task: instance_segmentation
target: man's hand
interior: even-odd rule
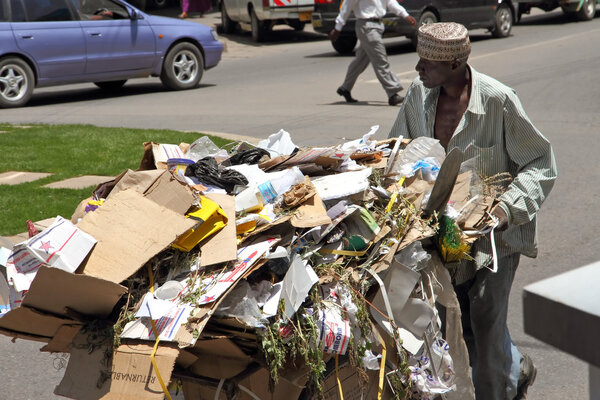
[[[337,41],[340,35],[340,31],[336,30],[337,29],[332,29],[329,34],[328,36],[331,41],[332,42],[333,42]]]
[[[509,226],[509,220],[508,216],[505,211],[501,207],[497,206],[492,210],[492,215],[496,218],[498,219],[498,225],[496,228],[497,231],[505,231]]]
[[[409,16],[406,17],[405,20],[406,21],[413,26],[416,26],[417,22],[415,18],[409,15]]]

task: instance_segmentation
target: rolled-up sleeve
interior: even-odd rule
[[[501,202],[500,206],[508,213],[510,225],[521,225],[532,221],[551,190],[557,177],[557,169],[553,151],[550,143],[534,126],[525,112],[515,92],[508,94],[505,102],[503,114],[506,151],[511,160],[516,166],[516,175],[506,191],[500,198]]]
[[[400,6],[397,1],[398,0],[386,0],[385,5],[386,5],[386,9],[403,18],[405,18],[410,15],[409,14],[404,7]]]
[[[338,15],[335,21],[335,30],[341,31],[347,20],[357,0],[343,0],[342,6]]]

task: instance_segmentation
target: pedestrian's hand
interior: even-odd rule
[[[497,231],[502,231],[506,230],[509,226],[509,220],[508,216],[504,210],[504,209],[498,206],[496,206],[491,212],[494,217],[498,219],[498,225],[496,228]]]
[[[337,29],[332,29],[329,34],[329,39],[333,42],[337,41],[340,35],[340,31],[336,30]]]
[[[417,22],[415,18],[409,15],[410,16],[408,16],[404,19],[413,26],[416,26]]]

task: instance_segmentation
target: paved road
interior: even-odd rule
[[[362,102],[347,106],[335,93],[351,58],[337,56],[323,36],[308,30],[300,34],[280,28],[270,44],[252,45],[248,34],[223,37],[228,49],[218,67],[205,73],[201,89],[185,92],[163,92],[158,80],[136,80],[127,85],[120,97],[103,96],[92,84],[39,90],[27,108],[0,111],[0,120],[8,122],[85,123],[108,126],[120,126],[225,132],[262,138],[282,128],[290,132],[297,144],[333,144],[345,137],[354,138],[367,132],[372,125],[380,125],[379,137],[385,138],[398,110],[387,105],[385,95],[370,70],[364,73],[352,94]],[[600,66],[600,14],[592,22],[576,23],[555,12],[542,15],[526,16],[508,39],[493,40],[484,31],[473,31],[471,65],[516,89],[530,117],[554,145],[559,167],[559,180],[540,214],[540,253],[538,259],[524,259],[518,271],[510,303],[509,325],[516,344],[532,356],[539,368],[538,378],[529,398],[549,400],[588,398],[587,365],[524,334],[522,327],[522,289],[524,285],[599,260],[594,242],[600,222],[596,199],[599,194],[600,168],[596,162],[599,146],[596,136],[600,123],[600,87],[597,76]],[[6,337],[0,336],[0,373],[3,385],[1,397],[9,399],[55,399],[51,393],[62,374],[54,368],[54,356],[36,352],[40,345],[22,340],[12,345]],[[416,56],[405,39],[387,40],[392,68],[407,85],[415,76]],[[206,23],[214,23],[215,19],[207,18]]]

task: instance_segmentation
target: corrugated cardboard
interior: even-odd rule
[[[107,280],[115,283],[119,283],[131,276],[150,259],[170,245],[179,236],[195,225],[195,221],[189,220],[184,216],[157,204],[133,190],[124,190],[111,197],[99,208],[95,211],[87,214],[78,225],[81,229],[95,237],[99,241],[81,270],[83,274]]]
[[[76,335],[78,334],[82,327],[79,323],[74,325],[62,325],[58,330],[54,336],[47,345],[41,348],[40,351],[50,352],[54,352],[69,353],[71,350],[71,345]]]
[[[369,379],[365,385],[361,387],[361,378],[358,374],[355,368],[347,362],[342,363],[341,360],[337,373],[334,369],[326,375],[323,385],[323,400],[340,400],[339,390],[337,381],[338,377],[342,387],[343,399],[349,400],[378,399],[378,375],[379,371],[367,371]],[[394,398],[393,394],[387,382],[384,380],[384,389],[382,395],[382,399],[390,399]]]
[[[273,392],[269,392],[269,373],[265,368],[261,368],[250,376],[241,381],[240,385],[253,393],[257,397],[253,397],[242,390],[239,391],[236,399],[241,400],[254,400],[258,398],[262,400],[285,400],[298,399],[304,387],[293,384],[283,377],[279,377],[278,383],[275,387]],[[216,391],[216,387],[201,384],[189,381],[183,381],[183,391],[186,399],[203,400],[211,400],[215,399],[224,400],[228,400],[224,388],[220,393],[218,397],[215,397]]]
[[[48,314],[25,306],[21,306],[5,314],[0,320],[0,331],[8,336],[26,338],[31,340],[44,341],[49,342],[63,325],[72,325],[78,323],[70,319],[63,318]]]
[[[206,340],[198,340],[195,345],[190,351],[199,358],[198,360],[190,366],[189,370],[194,374],[206,377],[219,379],[224,378],[231,378],[245,370],[248,365],[252,362],[252,358],[245,353],[229,339],[223,338],[222,339]]]
[[[110,342],[89,352],[89,341],[86,334],[78,334],[74,341],[68,365],[62,380],[55,390],[55,394],[81,400],[111,399],[116,400],[164,400],[164,395],[150,358],[153,348],[151,344],[143,344],[121,345],[115,353],[112,359],[106,358],[106,351],[112,352],[112,337]],[[170,380],[172,370],[179,350],[174,346],[159,345],[155,358],[161,375],[166,385]]]
[[[41,266],[28,292],[21,305],[51,313],[66,316],[73,316],[68,310],[72,310],[79,314],[101,318],[106,318],[111,312],[118,301],[128,290],[124,287],[112,282],[85,275],[73,274],[54,268]]]
[[[163,172],[144,192],[145,197],[153,201],[158,204],[183,215],[188,211],[194,202],[195,198],[189,186],[186,184],[179,181],[168,171],[161,171]]]

